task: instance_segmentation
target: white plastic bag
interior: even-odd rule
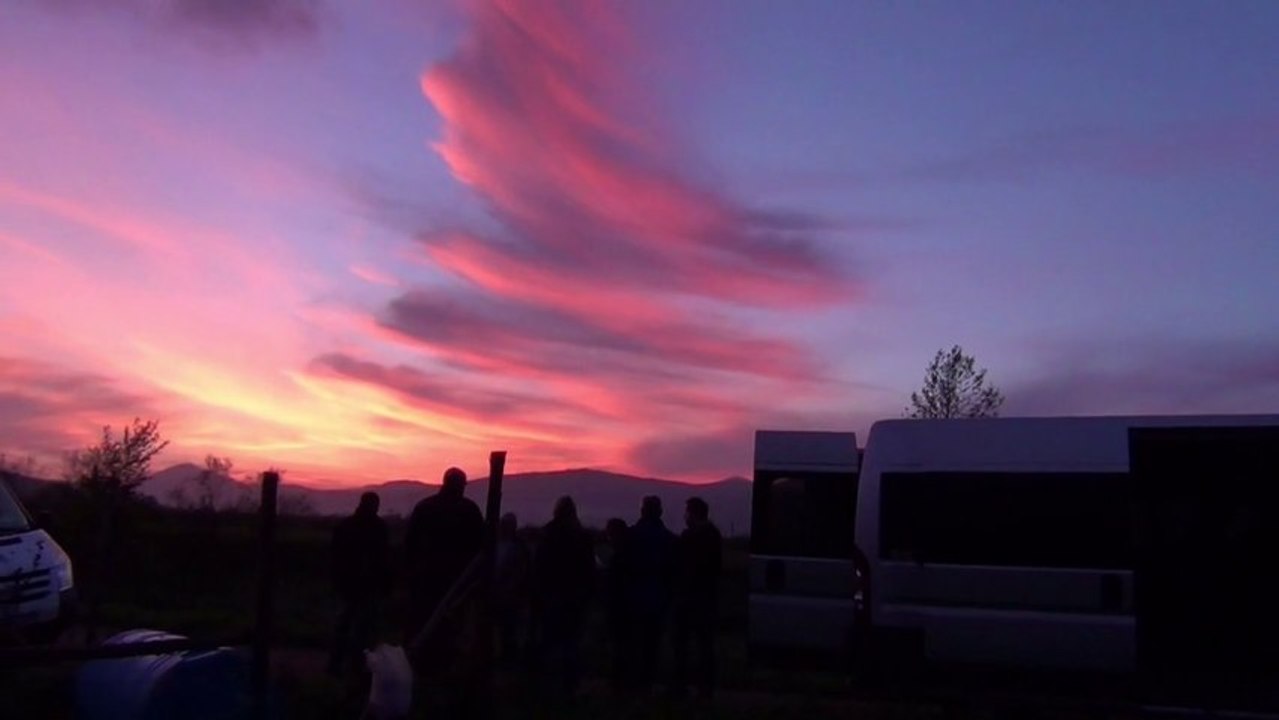
[[[372,676],[369,702],[364,715],[365,720],[399,720],[408,716],[412,700],[413,676],[412,670],[403,648],[396,645],[381,644],[371,650],[365,650],[365,662]]]

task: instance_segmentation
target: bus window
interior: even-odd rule
[[[851,557],[854,532],[857,475],[847,473],[761,473],[754,482],[751,550],[752,554],[814,558],[846,559]]]
[[[881,494],[881,558],[939,564],[1099,569],[1130,569],[1132,565],[1132,482],[1127,473],[1016,473],[940,472],[932,473],[888,473],[883,476]]]

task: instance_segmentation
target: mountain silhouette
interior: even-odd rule
[[[503,484],[503,512],[516,512],[522,525],[539,525],[549,521],[554,502],[563,495],[571,495],[577,503],[580,517],[587,526],[602,527],[609,517],[620,517],[630,522],[637,518],[642,497],[653,494],[661,498],[666,509],[666,521],[674,530],[682,527],[684,501],[697,495],[711,504],[712,518],[726,535],[744,535],[750,530],[750,481],[740,477],[696,486],[657,478],[646,478],[585,468],[546,472],[507,474]],[[347,515],[354,509],[362,492],[371,490],[380,494],[383,514],[407,516],[418,501],[437,491],[438,486],[411,480],[397,480],[379,484],[347,488],[318,488],[290,483],[286,474],[281,487],[281,506],[304,507],[319,515]],[[141,493],[169,506],[194,503],[206,487],[197,482],[203,468],[187,462],[157,472],[139,488]],[[206,488],[216,508],[228,508],[257,493],[257,487],[224,475],[209,478]],[[484,508],[489,484],[486,477],[469,482],[466,494]]]

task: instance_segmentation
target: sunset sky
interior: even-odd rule
[[[434,481],[450,463],[482,476],[488,449],[507,448],[512,471],[590,466],[698,482],[747,472],[755,427],[866,430],[874,419],[899,416],[935,350],[959,342],[1006,393],[1005,415],[1279,411],[1279,2],[1125,2],[894,2],[733,0],[413,1],[17,0],[0,6],[0,452],[35,456],[54,474],[60,453],[136,416],[160,419],[169,463],[226,454],[245,472],[275,465],[310,483],[358,483],[408,477]]]

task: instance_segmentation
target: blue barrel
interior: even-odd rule
[[[251,659],[247,652],[226,648],[92,661],[82,666],[76,677],[76,704],[78,720],[237,720],[251,717]],[[152,630],[129,630],[105,640],[106,645],[179,640],[183,637]]]

